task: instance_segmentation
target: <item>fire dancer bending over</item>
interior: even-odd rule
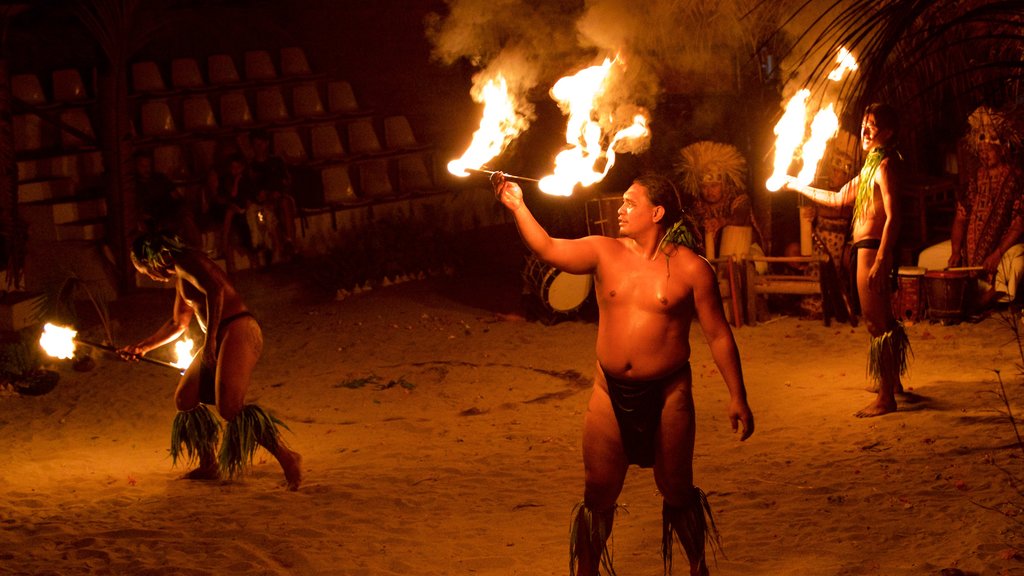
[[[871,339],[867,372],[878,387],[875,401],[855,414],[859,417],[873,417],[897,411],[895,394],[902,391],[901,377],[907,372],[910,344],[902,324],[895,319],[891,304],[894,247],[898,234],[899,217],[896,188],[899,184],[898,177],[900,157],[894,146],[899,123],[895,109],[888,105],[875,103],[868,106],[864,112],[861,129],[861,148],[868,153],[860,173],[837,192],[799,185],[791,178],[786,186],[821,204],[837,207],[853,204],[853,262],[860,305]]]
[[[754,419],[747,402],[738,350],[724,313],[716,275],[710,264],[692,250],[692,237],[681,221],[682,210],[671,182],[657,176],[641,176],[625,191],[618,213],[621,238],[592,236],[576,239],[551,238],[526,207],[520,187],[497,174],[491,179],[500,200],[513,215],[525,244],[544,262],[570,274],[594,274],[599,312],[596,377],[584,422],[583,443],[585,482],[584,501],[576,506],[571,526],[570,574],[597,575],[601,564],[607,573],[614,573],[606,543],[611,532],[617,500],[630,464],[653,468],[657,486],[664,497],[662,551],[666,572],[670,571],[674,532],[689,559],[691,575],[706,575],[705,543],[720,544],[705,493],[693,485],[692,465],[695,436],[695,411],[692,393],[689,334],[692,321],[697,317],[731,397],[727,413],[735,432],[742,421],[742,441],[754,432]]]
[[[179,412],[173,421],[171,439],[172,463],[184,456],[189,464],[198,461],[198,466],[183,477],[189,479],[217,479],[223,474],[231,478],[251,464],[257,445],[271,452],[282,466],[289,490],[297,490],[302,480],[301,456],[284,445],[277,427],[285,425],[257,405],[244,402],[254,368],[262,352],[263,338],[260,326],[222,270],[201,251],[185,247],[177,237],[158,233],[149,233],[136,238],[132,246],[131,259],[138,271],[157,281],[176,281],[176,295],[171,318],[152,334],[139,342],[119,349],[118,353],[126,359],[136,360],[149,351],[175,340],[184,333],[195,315],[206,335],[202,351],[182,376],[175,393],[175,401]],[[221,425],[208,405],[214,405],[226,423],[218,455],[216,448]]]

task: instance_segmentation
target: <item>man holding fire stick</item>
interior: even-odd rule
[[[186,247],[176,236],[151,231],[136,238],[132,246],[131,259],[137,270],[156,281],[176,283],[176,294],[171,318],[149,336],[135,344],[117,350],[124,359],[137,360],[149,351],[177,339],[186,331],[193,317],[197,318],[206,336],[202,351],[183,374],[175,393],[175,402],[179,411],[172,425],[171,458],[175,464],[180,456],[192,463],[198,461],[198,466],[183,477],[189,479],[217,479],[222,473],[232,478],[251,463],[258,444],[273,454],[283,469],[288,488],[297,491],[302,479],[301,456],[283,445],[278,428],[282,423],[257,405],[244,402],[254,368],[262,352],[263,340],[260,326],[222,270],[201,251]],[[222,426],[208,405],[214,405],[226,424],[219,454],[215,451]]]
[[[623,203],[618,211],[620,238],[589,236],[577,239],[551,238],[525,205],[521,188],[497,172],[491,179],[499,199],[512,214],[524,242],[542,261],[570,274],[594,274],[599,312],[596,377],[584,422],[583,441],[585,484],[584,501],[576,506],[571,526],[570,574],[597,575],[601,565],[614,574],[606,545],[628,466],[653,467],[656,483],[664,498],[662,551],[667,571],[671,566],[674,533],[688,557],[691,575],[706,575],[705,543],[720,544],[705,493],[693,485],[692,465],[695,436],[695,416],[690,363],[689,328],[696,317],[731,395],[728,413],[734,432],[742,422],[742,441],[754,432],[754,420],[746,398],[738,349],[724,314],[716,273],[707,261],[693,251],[693,237],[682,221],[682,209],[671,182],[658,176],[641,176],[623,193]]]
[[[877,385],[877,395],[872,403],[855,414],[859,417],[873,417],[897,411],[895,394],[902,391],[901,376],[907,372],[909,341],[902,324],[895,319],[891,304],[895,243],[898,236],[899,215],[897,197],[899,155],[894,146],[900,118],[890,105],[876,103],[868,106],[864,112],[861,129],[861,147],[867,154],[861,173],[836,192],[800,185],[788,177],[786,186],[821,204],[839,208],[853,203],[853,262],[860,305],[871,338],[867,372]]]

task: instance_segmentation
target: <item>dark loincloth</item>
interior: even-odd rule
[[[641,467],[653,467],[655,460],[657,438],[664,401],[665,387],[677,378],[681,370],[690,370],[688,361],[683,367],[667,376],[651,380],[636,381],[617,378],[604,374],[608,392],[618,425],[622,444],[629,464],[635,464]]]

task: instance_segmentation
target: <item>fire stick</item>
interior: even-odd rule
[[[74,341],[80,344],[96,348],[116,354],[117,350],[115,347],[101,344],[75,338]],[[142,361],[157,365],[171,368],[180,372],[184,371],[172,363],[143,356],[138,356],[138,359]]]
[[[538,183],[540,180],[521,176],[503,174],[506,180],[525,183]],[[471,174],[478,174],[490,177],[499,172],[482,169],[465,168],[464,171]]]

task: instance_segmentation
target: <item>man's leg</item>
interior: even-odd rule
[[[881,292],[875,292],[870,289],[868,282],[868,275],[878,250],[868,249],[860,249],[857,254],[858,260],[857,285],[862,311],[871,340],[869,351],[869,375],[879,384],[875,400],[866,407],[855,414],[859,417],[873,417],[896,411],[897,407],[895,393],[903,390],[900,377],[906,370],[906,358],[909,347],[902,325],[895,321],[892,310],[890,281],[886,279]]]
[[[570,575],[595,576],[599,573],[599,566],[604,563],[606,573],[614,574],[611,564],[611,557],[607,550],[607,540],[611,533],[616,502],[621,491],[628,465],[623,448],[616,418],[608,394],[602,385],[604,379],[598,370],[598,382],[594,388],[584,420],[583,443],[583,455],[585,471],[585,487],[584,500],[574,511],[570,532]]]
[[[279,427],[287,427],[279,420],[255,404],[245,404],[245,396],[251,380],[253,369],[262,352],[263,340],[261,331],[255,319],[244,316],[223,327],[226,332],[223,336],[218,354],[217,381],[217,408],[227,423],[219,456],[220,468],[229,478],[237,475],[252,462],[257,446],[261,446],[275,456],[282,468],[289,489],[297,490],[301,482],[301,456],[290,449],[281,441]]]
[[[691,390],[692,382],[690,370],[686,369],[666,389],[665,402],[662,412],[657,455],[654,471],[656,483],[664,498],[663,511],[663,536],[662,549],[666,573],[671,572],[674,535],[687,555],[690,576],[704,576],[708,574],[706,559],[706,545],[711,542],[712,550],[720,549],[720,541],[706,500],[702,491],[693,485],[692,465],[695,436],[695,414]]]
[[[170,454],[172,458],[172,466],[177,465],[179,458],[196,467],[183,475],[183,479],[217,479],[219,475],[216,457],[216,448],[221,429],[221,423],[210,409],[200,402],[201,363],[197,362],[188,369],[180,381],[175,393],[175,401],[178,412],[172,423]]]

